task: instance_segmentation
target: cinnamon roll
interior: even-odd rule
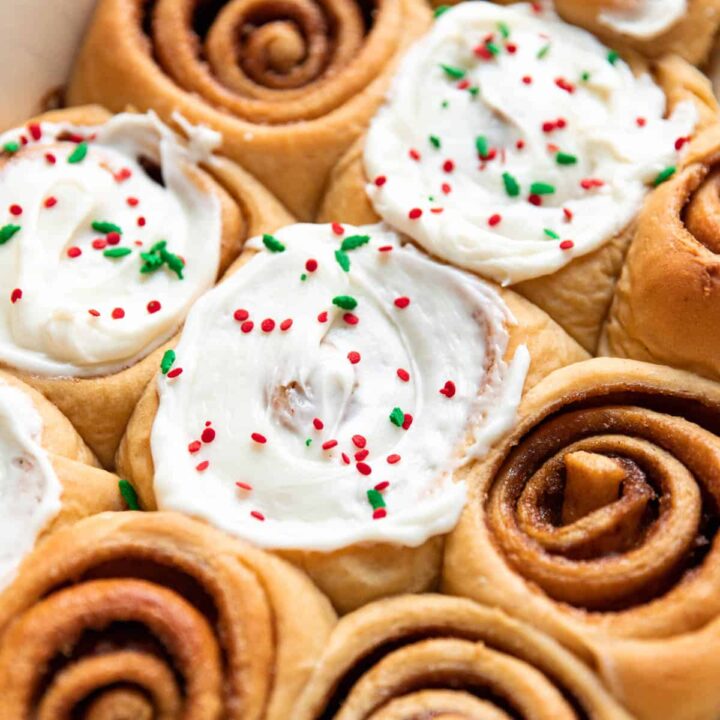
[[[720,385],[687,373],[631,360],[595,359],[555,371],[533,388],[524,399],[515,432],[466,476],[469,492],[467,508],[447,544],[444,572],[444,589],[503,609],[557,638],[594,667],[608,687],[638,719],[669,717],[679,720],[706,720],[717,716],[720,698],[715,680],[720,654],[719,551],[717,538],[720,466]]]
[[[328,603],[303,575],[285,563],[230,538],[204,524],[172,513],[102,513],[49,536],[23,564],[17,579],[0,597],[0,693],[5,717],[62,720],[80,716],[92,718],[191,718],[195,720],[287,720],[335,621]]]
[[[176,110],[193,122],[209,125],[223,133],[222,153],[241,163],[268,187],[301,219],[312,219],[331,166],[362,131],[382,99],[392,67],[407,45],[428,27],[431,15],[423,0],[383,0],[366,4],[345,0],[318,3],[311,0],[213,0],[102,0],[99,4],[72,74],[67,96],[71,103],[97,102],[118,112],[129,106],[156,110],[167,122]]]
[[[337,165],[320,217],[367,222],[378,214],[434,255],[516,289],[555,318],[585,348],[594,352],[635,218],[648,192],[673,174],[695,129],[717,121],[717,107],[706,78],[678,57],[664,58],[652,70],[636,57],[626,61],[585,31],[564,22],[550,10],[527,4],[505,7],[481,2],[461,4],[442,13],[430,33],[409,52],[396,75],[386,104],[377,113],[364,140]]]
[[[109,467],[131,412],[158,364],[163,347],[178,330],[190,306],[217,278],[237,255],[247,232],[285,223],[289,217],[276,200],[232,163],[209,155],[217,136],[205,129],[184,125],[189,137],[184,141],[151,113],[110,115],[96,108],[79,108],[46,115],[0,135],[0,293],[0,364],[41,391],[65,413],[103,463]]]
[[[512,426],[529,365],[528,385],[559,365],[585,357],[580,348],[540,311],[510,293],[503,293],[473,276],[428,259],[384,226],[355,227],[335,225],[294,225],[252,241],[226,280],[194,305],[180,339],[138,405],[120,449],[118,465],[138,489],[145,507],[187,512],[260,545],[282,552],[304,568],[343,612],[380,595],[430,588],[437,579],[443,535],[453,527],[465,500],[465,485],[453,481],[454,470],[481,455]]]
[[[0,499],[0,536],[2,540],[0,554],[0,592],[11,582],[24,556],[31,552],[37,540],[83,517],[106,510],[120,510],[123,506],[117,477],[98,468],[96,460],[65,417],[41,395],[9,374],[0,371]]]
[[[441,718],[445,720],[506,720],[510,718],[624,720],[630,717],[611,697],[590,670],[550,638],[499,611],[464,600],[434,595],[400,597],[373,603],[339,620],[297,706],[294,720],[408,720],[418,718]]]

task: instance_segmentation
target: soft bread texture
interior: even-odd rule
[[[171,344],[165,343],[132,366],[115,374],[91,378],[45,377],[18,371],[10,367],[5,368],[41,392],[69,418],[82,437],[106,468],[112,469],[115,453],[129,418],[150,378],[154,375],[164,352]],[[196,173],[196,181],[203,192],[213,192],[220,200],[222,220],[221,257],[219,274],[223,273],[239,253],[245,239],[262,231],[272,231],[293,219],[277,200],[254,179],[232,162],[218,157]],[[95,105],[51,112],[35,118],[36,122],[68,122],[80,125],[100,124],[110,118],[110,114]]]
[[[605,354],[663,363],[695,372],[714,379],[720,379],[720,346],[717,333],[720,321],[720,191],[718,185],[718,163],[720,159],[720,125],[707,132],[692,145],[684,169],[653,193],[648,199],[638,219],[631,247],[616,289],[614,300],[603,334],[600,351]]]
[[[431,595],[405,596],[373,603],[342,618],[334,630],[296,707],[294,720],[310,720],[320,717],[341,720],[405,720],[409,718],[442,718],[446,720],[507,720],[511,717],[564,720],[583,717],[595,720],[629,720],[629,715],[614,701],[589,669],[547,636],[501,612],[462,599]]]
[[[193,26],[192,16],[200,2],[145,2],[141,0],[102,0],[98,6],[72,73],[67,95],[70,104],[97,102],[117,112],[129,107],[156,110],[168,123],[176,110],[193,123],[207,124],[223,134],[222,153],[243,165],[271,190],[299,219],[312,219],[332,165],[367,125],[382,98],[397,60],[411,42],[426,30],[432,20],[429,7],[421,0],[382,0],[365,29],[361,8],[353,1],[336,2],[326,7],[305,2],[290,6],[270,0],[250,6],[223,2],[206,30]],[[254,29],[242,42],[236,41],[246,27]],[[201,43],[208,63],[198,56]]]
[[[546,312],[589,352],[594,353],[598,345],[600,333],[612,299],[615,283],[622,269],[624,257],[634,232],[634,222],[597,250],[574,260],[553,274],[518,283],[512,288]],[[362,224],[376,222],[378,218],[365,193],[365,186],[368,182],[363,165],[363,142],[361,138],[346,154],[333,170],[328,188],[320,207],[318,218],[321,222],[342,221]],[[665,92],[669,112],[681,101],[693,101],[698,111],[697,132],[718,122],[718,107],[707,78],[678,56],[665,56],[653,64],[651,68],[656,81]],[[636,55],[630,55],[629,59],[634,70],[640,72],[648,70],[646,62]]]
[[[36,717],[49,720],[70,717],[91,698],[93,717],[146,717],[228,720],[262,718],[282,720],[292,716],[292,710],[336,619],[328,603],[303,575],[289,565],[191,519],[175,514],[126,512],[98,514],[52,535],[22,566],[17,580],[0,598],[0,689],[7,718]]]
[[[443,590],[501,608],[554,636],[595,668],[606,685],[635,717],[710,720],[720,711],[720,695],[709,675],[718,658],[718,540],[714,531],[720,462],[720,385],[685,372],[639,362],[599,358],[557,370],[534,387],[523,400],[516,431],[468,474],[469,500],[461,520],[446,544]]]
[[[348,612],[373,599],[403,592],[420,592],[437,586],[442,550],[442,537],[433,537],[416,549],[384,543],[360,544],[330,553],[289,551],[280,553],[305,570],[329,597],[340,612]],[[525,386],[529,388],[554,369],[587,358],[587,354],[555,323],[543,312],[524,299],[509,291],[500,291],[517,322],[509,327],[510,339],[507,356],[512,357],[518,345],[525,344],[530,352],[531,363]],[[157,504],[153,489],[154,470],[150,445],[150,437],[158,403],[157,393],[154,383],[150,383],[138,403],[119,449],[117,463],[122,473],[130,479],[138,490],[144,509],[156,510]],[[247,249],[229,272],[236,272],[255,252]]]

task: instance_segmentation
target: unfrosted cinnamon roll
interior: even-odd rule
[[[720,345],[717,334],[720,315],[720,127],[706,134],[688,156],[687,167],[649,197],[639,217],[624,267],[619,280],[600,346],[601,353],[662,363],[693,371],[714,379],[720,379]]]
[[[386,0],[365,4],[350,0],[335,0],[319,3],[312,0],[226,0],[212,3],[192,0],[103,0],[99,5],[77,61],[67,94],[71,103],[97,102],[118,112],[128,106],[155,110],[167,121],[176,110],[193,122],[208,124],[223,133],[222,152],[247,168],[280,198],[300,219],[312,219],[331,166],[361,132],[382,99],[392,67],[407,45],[428,27],[431,12],[422,0]]]
[[[432,718],[447,720],[508,720],[514,718],[545,720],[570,720],[584,718],[595,720],[630,720],[628,716],[603,687],[590,670],[550,638],[499,611],[461,599],[430,595],[400,597],[371,604],[339,620],[297,705],[293,720],[409,720]]]
[[[369,222],[377,214],[404,232],[432,254],[514,288],[550,314],[587,349],[594,351],[636,215],[646,194],[673,173],[695,128],[717,121],[717,108],[706,78],[678,57],[663,58],[652,70],[642,61],[631,57],[632,66],[585,31],[563,22],[549,8],[536,12],[529,3],[506,7],[473,1],[449,9],[438,18],[432,31],[409,52],[397,72],[387,101],[374,118],[366,137],[337,166],[320,214],[323,219]]]
[[[294,225],[252,241],[228,277],[198,302],[156,382],[147,389],[134,414],[119,452],[118,465],[137,487],[145,507],[187,512],[258,544],[282,552],[305,569],[344,612],[378,596],[430,588],[437,580],[443,535],[453,527],[464,503],[465,487],[452,481],[455,469],[479,457],[511,427],[529,366],[528,386],[555,367],[585,357],[580,348],[537,308],[468,274],[428,259],[384,226],[355,227],[336,225]]]
[[[162,347],[177,332],[190,306],[216,279],[237,255],[247,232],[285,223],[289,216],[261,186],[228,160],[210,157],[215,135],[204,129],[185,126],[190,137],[183,141],[153,114],[110,114],[88,106],[49,114],[0,135],[0,364],[41,391],[65,413],[103,463],[109,467],[130,414],[163,353]]]
[[[37,540],[88,515],[108,510],[120,510],[123,506],[117,477],[98,468],[97,461],[66,418],[39,393],[7,373],[0,372],[0,592],[11,582],[24,556],[31,552]]]
[[[102,513],[49,536],[23,564],[17,579],[0,597],[0,693],[4,717],[17,719],[60,720],[81,716],[88,718],[149,718],[207,720],[287,720],[335,621],[329,604],[302,574],[285,563],[230,538],[204,524],[172,513]]]
[[[592,665],[619,700],[639,719],[667,717],[679,720],[709,720],[717,715],[720,699],[715,680],[720,656],[720,552],[717,534],[720,493],[720,386],[688,373],[629,360],[595,359],[558,370],[545,378],[525,397],[514,434],[466,477],[470,489],[467,507],[447,546],[443,588],[508,611],[556,637]]]

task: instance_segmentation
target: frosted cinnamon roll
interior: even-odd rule
[[[422,0],[383,0],[365,5],[352,0],[319,3],[308,0],[232,2],[228,0],[210,3],[194,0],[103,0],[98,7],[75,66],[68,90],[70,103],[97,102],[118,112],[128,106],[155,110],[167,121],[176,110],[192,121],[212,126],[223,134],[222,152],[243,165],[271,189],[301,220],[313,217],[330,168],[364,128],[382,99],[392,69],[409,42],[419,36],[430,24],[430,10]]]
[[[184,141],[152,114],[123,114],[112,116],[93,108],[79,108],[45,116],[0,135],[0,293],[0,363],[43,392],[62,409],[104,463],[110,464],[133,406],[160,359],[153,355],[177,332],[191,304],[210,287],[239,251],[245,234],[257,222],[282,224],[288,216],[267,193],[228,161],[210,158],[215,134],[187,126],[189,137]]]
[[[0,690],[6,717],[57,720],[80,716],[91,718],[191,718],[195,720],[287,720],[333,625],[335,617],[328,603],[303,575],[290,566],[198,522],[172,513],[103,513],[53,534],[23,564],[17,579],[0,597]]]
[[[414,46],[402,62],[386,102],[374,118],[363,144],[340,163],[325,201],[322,218],[335,219],[341,211],[347,219],[367,221],[377,213],[435,256],[513,287],[547,311],[588,349],[594,350],[628,240],[630,228],[647,192],[671,176],[696,125],[716,119],[715,104],[707,82],[696,70],[675,57],[660,63],[653,78],[639,61],[632,66],[585,31],[561,21],[549,8],[537,13],[529,3],[505,7],[477,1],[450,8],[438,18],[431,32]]]
[[[720,320],[720,298],[716,278],[719,270],[720,232],[720,126],[708,132],[691,152],[684,169],[649,197],[639,217],[630,248],[616,291],[600,344],[600,351],[605,354],[663,363],[693,371],[714,379],[720,379],[720,355],[716,329]]]
[[[266,548],[284,551],[308,571],[342,611],[378,595],[425,588],[436,579],[442,535],[454,526],[465,499],[465,485],[453,481],[454,470],[480,456],[511,427],[531,359],[530,383],[556,366],[583,357],[582,351],[539,310],[465,273],[427,259],[384,226],[358,227],[335,225],[293,225],[251,242],[228,278],[193,307],[178,344],[166,356],[157,382],[149,386],[133,417],[119,453],[119,465],[137,487],[145,507],[187,512]]]
[[[0,371],[0,499],[0,536],[2,540],[0,552],[0,592],[11,582],[22,560],[33,548],[38,539],[87,515],[108,510],[120,510],[123,506],[117,477],[98,468],[96,460],[65,417],[39,393],[6,373]]]
[[[468,475],[469,497],[462,519],[448,541],[444,570],[444,589],[509,611],[566,644],[594,667],[611,690],[638,719],[665,717],[699,720],[716,716],[720,698],[715,681],[720,653],[720,554],[717,535],[720,465],[720,385],[684,372],[629,360],[595,359],[555,371],[543,380],[524,398],[516,431]]]
[[[720,24],[720,2],[716,0],[553,0],[558,13],[569,22],[584,27],[614,47],[636,50],[646,56],[657,57],[665,53],[675,53],[694,65],[701,65],[707,60]]]
[[[295,720],[333,719],[338,720],[408,720],[418,718],[441,718],[445,720],[506,720],[510,718],[624,720],[630,717],[610,696],[590,670],[550,638],[496,610],[461,599],[430,595],[400,597],[371,604],[339,620],[296,707]]]

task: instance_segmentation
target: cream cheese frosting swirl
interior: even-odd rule
[[[599,14],[598,18],[601,23],[611,29],[634,38],[643,39],[650,39],[669,29],[679,20],[683,18],[687,11],[687,0],[635,0],[630,2],[616,3],[620,7],[612,7],[613,3],[609,3],[610,7]]]
[[[0,288],[0,361],[16,368],[40,375],[85,377],[111,373],[133,364],[176,332],[192,302],[214,283],[220,256],[221,234],[220,205],[197,166],[197,142],[184,143],[152,114],[121,114],[96,127],[44,122],[8,131],[0,136]]]
[[[194,305],[177,346],[158,381],[159,405],[151,436],[157,506],[194,515],[265,547],[329,551],[363,541],[387,541],[413,546],[454,527],[465,500],[465,484],[453,481],[453,470],[486,448],[513,423],[529,361],[528,349],[521,345],[508,365],[504,360],[513,318],[496,289],[473,276],[431,260],[409,245],[402,246],[394,232],[382,225],[363,227],[297,224],[250,243],[261,251]]]
[[[624,228],[637,212],[648,189],[673,173],[677,154],[694,127],[696,111],[690,103],[680,103],[669,118],[664,118],[666,99],[649,75],[634,76],[629,66],[587,32],[561,21],[550,9],[536,10],[528,3],[504,8],[487,2],[467,2],[445,11],[427,36],[416,44],[402,63],[386,103],[373,120],[366,139],[364,156],[370,200],[379,214],[437,256],[506,284],[553,273],[574,258],[597,249]]]
[[[42,418],[24,392],[0,382],[0,541],[0,590],[10,583],[22,559],[33,547],[37,537],[44,527],[60,510],[61,484],[41,444]]]

